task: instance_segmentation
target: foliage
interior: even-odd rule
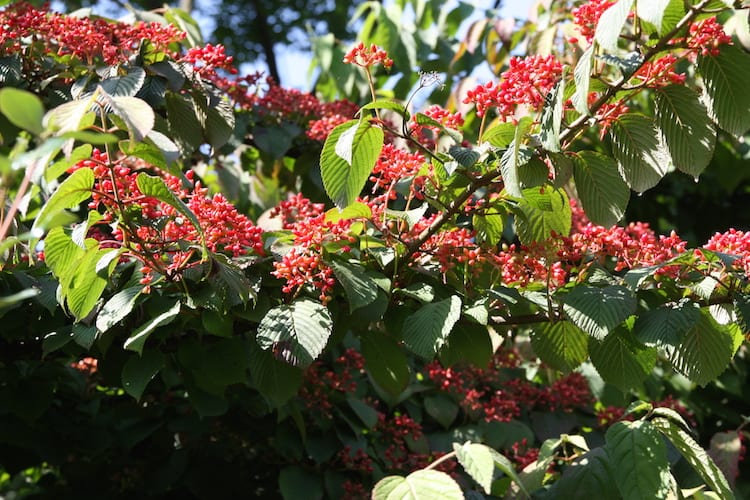
[[[0,119],[2,188],[0,310],[3,320],[0,396],[10,403],[0,412],[1,488],[16,493],[181,496],[359,497],[389,498],[491,496],[554,498],[597,495],[628,498],[741,494],[749,487],[737,478],[745,421],[740,412],[690,403],[717,392],[742,401],[750,286],[749,234],[732,228],[693,250],[675,232],[662,237],[638,221],[619,226],[632,191],[647,191],[668,175],[698,177],[717,159],[717,144],[740,143],[750,127],[750,99],[744,91],[749,57],[725,30],[743,9],[717,1],[639,3],[624,1],[553,4],[512,37],[488,20],[477,21],[457,50],[439,36],[435,47],[396,22],[406,5],[364,4],[361,41],[347,52],[326,36],[316,42],[317,57],[323,62],[318,96],[280,87],[258,75],[237,75],[222,46],[197,45],[169,20],[187,16],[172,8],[132,25],[99,18],[64,16],[15,2],[0,13]],[[452,79],[479,57],[487,59],[501,78],[476,86]],[[445,78],[451,84],[446,106],[434,105],[447,91],[435,91],[420,111],[413,111],[414,96]],[[446,27],[433,1],[417,12],[416,25]],[[446,74],[413,72],[422,57]],[[337,96],[358,97],[360,88],[371,94],[362,106]],[[389,70],[395,98],[382,94]]]

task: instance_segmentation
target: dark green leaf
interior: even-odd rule
[[[376,300],[378,295],[378,286],[370,277],[365,274],[364,270],[361,266],[340,261],[333,258],[329,264],[333,270],[336,277],[343,287],[346,293],[349,304],[350,312],[370,304]]]
[[[202,124],[198,117],[196,105],[191,97],[171,92],[166,93],[166,110],[170,133],[182,150],[183,154],[189,154],[196,150],[203,143]]]
[[[305,298],[301,298],[288,305],[277,306],[269,311],[258,326],[258,333],[256,339],[261,348],[268,350],[273,350],[276,355],[285,361],[296,366],[307,367],[318,357],[325,347],[333,327],[332,320],[327,308],[318,302]]]
[[[388,336],[374,332],[369,332],[361,337],[360,341],[367,371],[378,386],[394,397],[402,393],[409,383],[410,373],[406,356],[402,348]]]
[[[709,55],[698,57],[698,69],[703,78],[705,89],[705,101],[707,109],[719,126],[723,129],[737,137],[741,137],[750,127],[750,95],[747,91],[747,84],[750,80],[750,56],[736,45],[722,45],[718,56]]]
[[[563,306],[565,313],[573,323],[593,337],[598,340],[602,340],[614,329],[634,313],[636,309],[636,299],[628,289],[620,286],[610,286],[602,288],[586,286],[577,286],[563,298]]]
[[[404,343],[413,352],[421,357],[431,359],[445,343],[454,325],[458,321],[461,311],[461,299],[455,295],[441,301],[423,305],[419,310],[408,317],[405,321],[403,332]]]
[[[440,361],[445,366],[450,366],[460,363],[469,363],[478,368],[484,368],[488,365],[492,357],[493,351],[491,339],[488,330],[486,326],[460,323],[455,325],[446,342],[439,352]]]
[[[613,122],[610,132],[612,143],[613,155],[617,159],[621,175],[631,189],[637,192],[643,192],[655,186],[666,174],[671,164],[671,159],[666,147],[662,142],[652,119],[643,115],[630,113],[623,115]]]
[[[137,400],[139,400],[148,384],[164,366],[165,360],[164,356],[160,351],[153,349],[148,349],[140,356],[131,356],[129,360],[124,365],[121,376],[123,387],[127,393]]]
[[[701,477],[712,491],[716,493],[723,500],[734,500],[735,496],[722,472],[702,447],[684,430],[678,425],[663,417],[656,417],[651,421],[654,427],[664,434],[686,460]]]
[[[653,346],[661,349],[678,345],[685,335],[689,331],[700,321],[701,313],[699,307],[693,302],[688,300],[646,311],[639,315],[635,323],[633,330],[638,340],[649,346]]]
[[[263,396],[275,407],[280,407],[296,395],[302,383],[303,375],[301,370],[275,358],[272,352],[261,349],[257,344],[250,342],[250,349],[251,354],[249,368],[254,385]]]
[[[669,150],[675,167],[697,179],[709,163],[713,156],[716,137],[716,132],[706,109],[696,92],[682,85],[670,85],[659,90],[656,98],[655,117],[657,125]]]
[[[541,188],[530,188],[523,191],[522,198],[515,209],[516,219],[516,229],[521,242],[525,244],[540,241],[544,241],[553,235],[560,236],[566,236],[570,233],[572,213],[567,195],[563,189],[554,189],[550,186],[545,186]]]
[[[455,145],[454,145],[449,148],[449,155],[453,158],[463,167],[468,169],[474,165],[479,159],[481,155],[478,151],[471,149]]]
[[[132,312],[138,297],[143,290],[143,286],[138,285],[121,290],[108,300],[97,316],[96,323],[96,328],[103,333],[109,330],[110,328],[118,323]]]
[[[146,79],[146,74],[142,67],[132,66],[128,70],[126,75],[103,79],[99,84],[104,91],[109,95],[113,97],[118,96],[127,96],[131,97],[135,96],[142,87]]]
[[[146,341],[153,331],[159,327],[171,323],[179,315],[181,306],[180,300],[168,307],[132,332],[124,345],[126,349],[134,351],[141,354]]]
[[[583,151],[581,153],[573,155],[574,165],[574,175],[577,192],[580,198],[583,209],[592,222],[607,227],[614,225],[624,216],[630,195],[630,190],[618,173],[616,162],[609,157],[595,152]]]
[[[448,430],[455,420],[459,411],[459,407],[454,400],[444,395],[439,395],[433,396],[428,396],[424,398],[424,407],[426,412],[442,426]]]
[[[569,372],[578,367],[588,357],[589,336],[570,321],[558,321],[539,324],[532,329],[531,336],[531,345],[534,351],[540,359],[552,367],[564,372]]]
[[[621,421],[614,424],[606,433],[606,449],[612,468],[614,479],[624,500],[640,500],[648,498],[666,498],[671,486],[667,478],[669,474],[669,464],[667,460],[665,444],[656,428],[648,421],[639,420],[634,422]]]
[[[646,347],[637,340],[631,331],[625,328],[617,328],[601,342],[590,342],[589,347],[591,360],[598,372],[606,382],[611,384],[625,392],[638,387],[645,378],[650,375],[657,361],[657,349]]]
[[[281,492],[281,497],[285,500],[296,500],[302,498],[312,500],[317,500],[323,498],[323,486],[321,477],[312,471],[306,470],[299,466],[289,466],[282,469],[279,474],[279,488]]]
[[[711,316],[707,309],[703,309],[697,323],[683,335],[681,342],[673,347],[669,346],[665,347],[670,360],[676,370],[694,382],[702,386],[714,381],[726,369],[734,354],[734,341],[733,337],[726,327],[718,324]]]

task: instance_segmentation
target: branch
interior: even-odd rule
[[[564,142],[568,138],[573,137],[582,129],[593,115],[608,101],[618,92],[623,89],[628,80],[623,77],[604,92],[590,108],[589,114],[580,116],[569,125],[567,125],[565,130],[560,133],[560,142]],[[643,63],[637,68],[639,69],[647,62],[657,54],[667,48],[672,38],[686,27],[710,2],[710,0],[702,0],[701,2],[691,7],[689,11],[677,24],[672,30],[659,39],[659,41],[644,54]]]

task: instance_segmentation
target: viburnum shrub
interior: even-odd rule
[[[0,291],[0,400],[0,491],[21,493],[220,497],[281,496],[288,498],[450,498],[699,497],[705,489],[722,498],[742,497],[749,485],[739,477],[746,420],[728,401],[744,402],[745,337],[750,328],[750,294],[747,231],[731,228],[695,248],[675,232],[659,236],[648,223],[625,220],[632,191],[643,193],[669,175],[695,178],[744,144],[750,124],[750,58],[740,44],[748,29],[744,5],[712,0],[643,2],[548,2],[537,21],[508,36],[500,22],[477,21],[460,44],[445,43],[463,10],[443,15],[440,1],[414,9],[416,30],[400,24],[404,6],[365,5],[361,42],[314,41],[320,72],[316,94],[283,87],[259,74],[239,75],[222,46],[200,43],[191,17],[172,7],[133,15],[134,23],[60,14],[19,1],[0,10]],[[465,69],[484,58],[497,76],[478,83]]]

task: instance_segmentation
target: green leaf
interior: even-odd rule
[[[380,99],[369,103],[361,107],[361,110],[380,109],[386,109],[394,111],[398,114],[402,116],[404,120],[409,120],[409,114],[403,104],[397,101],[391,100],[384,100]]]
[[[504,229],[504,219],[506,215],[495,207],[490,206],[481,214],[475,214],[472,218],[472,225],[476,232],[476,238],[478,243],[486,243],[492,246],[496,245],[501,240]]]
[[[469,363],[478,368],[483,368],[487,367],[492,357],[493,351],[492,342],[487,327],[482,325],[466,324],[460,323],[455,325],[446,342],[440,350],[439,355],[441,363],[445,366],[451,366],[458,363]]]
[[[347,398],[346,401],[350,407],[356,414],[367,429],[373,429],[378,423],[378,412],[370,405],[359,399],[351,398]]]
[[[723,500],[733,500],[735,497],[727,481],[722,472],[704,449],[684,430],[678,425],[663,417],[656,417],[651,421],[654,427],[667,437],[684,458],[702,478],[709,487],[713,491]]]
[[[24,301],[28,299],[36,296],[40,293],[38,289],[25,289],[13,294],[5,296],[0,297],[0,309],[9,307],[13,305]]]
[[[539,135],[542,145],[547,151],[554,152],[560,152],[560,142],[559,138],[563,115],[565,100],[565,72],[563,76],[546,97],[545,105],[542,111],[541,122],[541,130]]]
[[[332,331],[333,323],[328,309],[320,303],[306,298],[302,298],[288,305],[277,306],[268,312],[259,325],[256,339],[261,348],[268,350],[273,349],[277,356],[289,363],[296,366],[307,367],[321,354]]]
[[[618,40],[621,32],[630,13],[633,2],[633,0],[619,0],[618,2],[607,9],[600,17],[596,27],[595,35],[595,39],[603,49],[609,52],[615,52],[618,47]]]
[[[44,115],[44,107],[40,99],[33,93],[23,90],[11,87],[0,88],[0,112],[6,116],[11,123],[20,128],[28,131],[35,135],[39,135],[43,132],[44,128],[42,124]]]
[[[146,73],[143,68],[136,66],[130,66],[126,75],[103,79],[99,84],[106,94],[112,97],[121,96],[134,97],[142,87],[146,79]]]
[[[92,347],[97,335],[97,329],[93,326],[88,326],[81,323],[73,324],[72,331],[73,339],[75,343],[88,350]]]
[[[445,343],[454,325],[459,319],[461,312],[461,299],[455,295],[441,301],[424,305],[417,311],[406,318],[402,332],[405,345],[414,353],[426,359],[431,359]]]
[[[373,332],[360,336],[362,354],[365,359],[365,368],[376,384],[385,391],[394,397],[400,395],[406,388],[410,379],[409,365],[404,351],[396,342],[386,335]]]
[[[320,475],[295,465],[282,468],[279,474],[279,489],[283,500],[296,500],[302,498],[312,500],[317,500],[323,498],[323,482]]]
[[[589,336],[583,331],[570,321],[558,321],[539,324],[533,328],[530,336],[532,348],[542,361],[554,368],[563,372],[570,372],[579,366],[588,356]]]
[[[644,347],[627,328],[617,328],[601,342],[591,342],[589,346],[591,360],[597,371],[605,381],[625,392],[638,387],[645,378],[650,375],[655,366],[658,357],[656,349]]]
[[[426,396],[424,399],[424,408],[427,413],[445,429],[448,430],[455,420],[459,412],[459,405],[451,398],[443,394],[439,394],[434,396]]]
[[[488,142],[493,146],[500,148],[507,148],[513,141],[516,134],[517,126],[510,122],[499,123],[484,132],[481,138],[483,142]]]
[[[490,494],[495,470],[495,462],[492,449],[482,444],[467,442],[462,445],[458,443],[453,443],[453,449],[459,462],[464,469],[471,477],[475,481],[481,486],[485,493]]]
[[[549,491],[550,498],[558,498],[568,500],[586,500],[592,498],[599,500],[618,500],[622,498],[614,483],[614,472],[611,467],[606,451],[603,447],[598,447],[578,457],[566,467],[562,475],[552,486]]]
[[[174,304],[166,308],[160,313],[133,331],[125,342],[124,348],[142,354],[143,348],[147,339],[158,327],[171,323],[180,313],[181,304],[178,299]]]
[[[496,466],[507,476],[514,482],[517,484],[524,498],[530,498],[529,492],[527,491],[526,484],[519,476],[516,472],[514,464],[506,457],[493,449],[489,449],[492,455]],[[541,455],[541,449],[540,451],[540,457]]]
[[[204,44],[199,23],[188,13],[181,9],[167,6],[164,11],[164,18],[171,24],[177,27],[179,31],[185,33],[186,37],[186,41],[189,47],[196,47]]]
[[[697,179],[712,159],[716,140],[716,131],[705,107],[700,101],[698,93],[682,85],[670,85],[658,90],[655,106],[655,120],[670,153],[675,167]]]
[[[153,349],[149,349],[139,356],[131,356],[123,367],[121,375],[121,381],[126,392],[134,398],[139,401],[144,391],[148,384],[164,366],[165,362],[164,356],[160,351]]]
[[[662,22],[667,8],[670,3],[670,0],[652,0],[648,1],[637,2],[636,7],[637,16],[641,19],[657,27],[659,34],[662,34]]]
[[[250,342],[250,351],[249,368],[255,388],[276,408],[280,407],[296,395],[303,381],[303,372],[299,369],[275,358],[272,352],[261,349],[256,343]]]
[[[620,174],[631,189],[639,193],[654,187],[666,174],[671,164],[671,158],[663,143],[652,119],[640,114],[629,113],[621,116],[613,122],[610,132],[612,143],[613,154],[618,162]]]
[[[639,341],[648,346],[653,346],[660,349],[677,346],[687,332],[691,330],[701,319],[700,308],[693,301],[685,300],[675,304],[670,304],[641,313],[636,320],[633,331]]]
[[[72,271],[71,280],[63,290],[69,310],[79,320],[87,316],[95,307],[108,282],[108,278],[114,268],[116,261],[112,261],[106,266],[108,269],[106,273],[100,273],[97,268],[101,259],[111,253],[111,249],[99,249],[95,245],[88,249]],[[88,240],[87,243],[95,244],[95,240]]]
[[[43,205],[33,224],[33,229],[45,229],[59,213],[66,209],[76,208],[81,203],[91,197],[91,193],[95,180],[93,171],[89,168],[82,168],[76,171],[63,181],[47,202]]]
[[[384,139],[383,130],[370,120],[352,120],[336,127],[330,134],[324,144],[320,159],[322,180],[327,194],[338,208],[344,209],[356,200],[363,188],[380,154]]]
[[[441,131],[445,133],[452,139],[458,143],[462,142],[463,137],[460,132],[451,128],[446,127],[440,122],[422,113],[415,113],[414,118],[415,122],[419,125],[438,128]]]
[[[471,168],[479,159],[481,155],[478,151],[471,149],[455,145],[452,145],[449,149],[449,155],[453,158],[463,167],[467,169]]]
[[[166,108],[170,134],[179,146],[184,154],[189,154],[196,150],[203,142],[202,124],[197,113],[197,106],[191,97],[173,92],[167,92],[166,97]]]
[[[213,263],[217,266],[219,279],[244,303],[246,303],[250,300],[256,301],[258,297],[252,281],[246,275],[243,270],[239,268],[226,256],[222,254],[213,254]]]
[[[48,111],[43,118],[43,124],[47,129],[54,130],[59,134],[78,131],[86,127],[93,122],[94,113],[91,110],[95,100],[95,95],[92,94],[88,99],[76,100],[64,103]]]
[[[660,33],[667,33],[676,28],[681,19],[685,16],[685,4],[683,0],[670,0],[666,9],[663,15]]]
[[[464,495],[460,487],[448,474],[433,470],[419,470],[405,477],[397,476],[388,476],[382,479],[375,485],[372,495],[372,500],[464,500]]]
[[[579,59],[574,70],[574,80],[576,89],[571,99],[575,110],[584,115],[589,115],[588,97],[590,82],[590,77],[592,66],[592,58],[594,51],[595,45],[591,44],[582,54]]]
[[[606,450],[610,460],[615,481],[624,500],[640,500],[648,498],[666,498],[670,490],[669,483],[664,479],[669,473],[669,465],[666,454],[666,447],[656,427],[647,421],[640,420],[633,422],[621,421],[614,424],[606,433]]]
[[[100,92],[100,100],[102,100],[111,108],[113,113],[121,119],[125,124],[129,133],[131,141],[142,141],[150,133],[154,126],[155,120],[155,115],[153,109],[143,100],[135,97],[123,96],[112,96]]]
[[[96,328],[103,333],[107,331],[131,313],[138,297],[143,290],[143,286],[138,285],[121,290],[109,299],[105,304],[97,316],[96,323]]]
[[[563,310],[573,323],[597,340],[603,340],[608,334],[636,311],[636,300],[632,293],[626,288],[621,286],[610,286],[601,288],[579,285],[563,297]]]
[[[151,176],[141,171],[136,178],[136,184],[141,192],[146,196],[152,197],[171,206],[177,210],[180,214],[185,216],[191,223],[199,234],[201,238],[203,249],[203,257],[205,258],[207,254],[207,250],[205,246],[204,233],[197,216],[193,213],[185,203],[172,192],[161,177]]]
[[[709,55],[699,57],[697,67],[703,78],[705,88],[704,101],[709,112],[718,125],[723,129],[737,137],[741,137],[750,127],[750,95],[747,91],[747,84],[750,80],[750,56],[737,46],[733,45],[722,45],[718,56]]]
[[[671,363],[676,370],[694,382],[702,386],[717,379],[720,374],[726,369],[734,354],[734,338],[727,328],[716,323],[707,309],[702,309],[700,317],[695,325],[683,336],[681,341],[678,345],[665,349]]]
[[[514,139],[500,160],[501,171],[505,189],[510,195],[519,198],[523,197],[518,169],[528,163],[532,156],[532,149],[523,146],[523,141],[533,123],[530,117],[525,116],[519,120],[514,132]]]
[[[350,312],[370,304],[376,300],[378,295],[378,286],[370,277],[365,274],[364,269],[360,266],[333,259],[329,263],[337,279],[344,289],[349,303]]]
[[[207,102],[201,99],[194,101],[199,104],[200,111],[199,116],[207,142],[211,146],[215,149],[217,149],[226,144],[232,136],[234,131],[235,121],[234,111],[228,97],[217,91],[212,90],[208,92],[209,98]]]
[[[367,204],[360,202],[355,202],[348,206],[343,210],[336,207],[327,210],[325,216],[325,221],[336,223],[342,220],[348,220],[361,218],[368,219],[373,216],[371,209]]]
[[[574,177],[577,192],[580,198],[583,209],[592,222],[608,228],[623,218],[629,201],[630,190],[618,173],[616,162],[609,157],[592,151],[583,151],[572,156],[574,164]]]
[[[546,240],[554,234],[558,236],[566,236],[570,233],[572,213],[567,195],[563,189],[554,189],[548,185],[541,188],[530,188],[523,191],[522,198],[514,210],[516,215],[516,228],[518,236],[523,244]]]

